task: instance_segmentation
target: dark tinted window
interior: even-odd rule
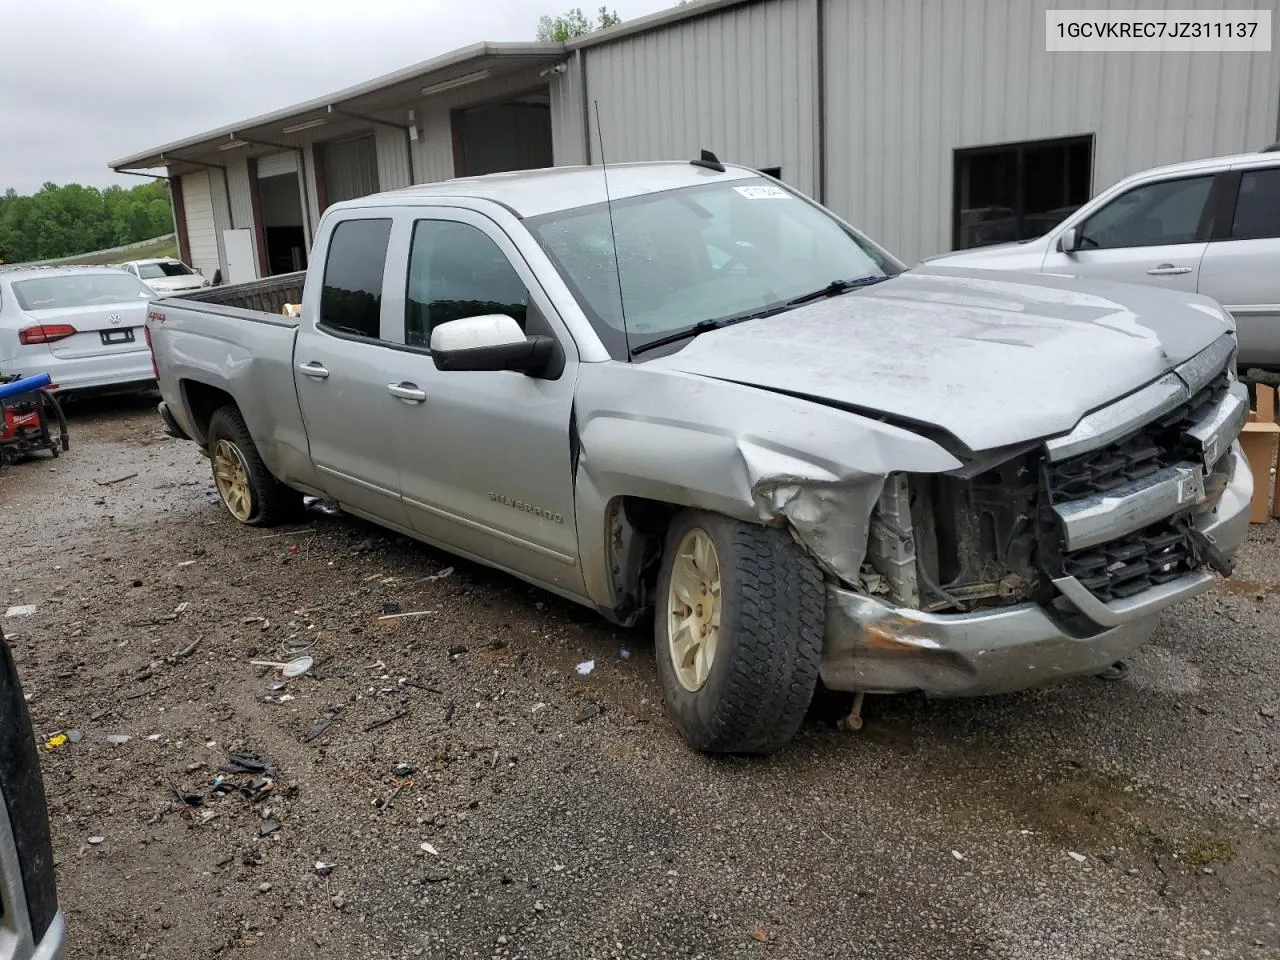
[[[449,221],[423,220],[415,224],[411,247],[406,301],[405,342],[410,345],[429,346],[431,331],[440,324],[458,319],[489,314],[503,314],[513,317],[524,330],[528,305],[528,292],[507,257],[484,232],[468,224]]]
[[[1136,187],[1113,200],[1086,221],[1082,229],[1082,249],[1105,249],[1190,243],[1196,240],[1201,217],[1213,180],[1212,175],[1160,182]]]
[[[380,332],[380,311],[383,280],[391,223],[389,219],[351,220],[340,223],[335,229],[330,242],[325,266],[320,308],[320,323],[335,330],[377,339]]]
[[[1280,168],[1244,172],[1241,179],[1230,239],[1256,239],[1280,237]]]
[[[1090,197],[1092,176],[1092,135],[1051,141],[1036,141],[967,148],[954,152],[953,246],[958,250],[997,243],[1027,240],[1045,234]]]

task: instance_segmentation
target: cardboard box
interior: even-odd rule
[[[1253,478],[1254,491],[1250,507],[1250,523],[1266,523],[1273,515],[1280,516],[1280,481],[1276,469],[1277,457],[1280,452],[1280,425],[1276,421],[1276,392],[1273,387],[1258,383],[1255,387],[1255,406],[1240,434],[1239,441],[1249,462]]]
[[[1272,516],[1275,483],[1273,476],[1277,453],[1280,448],[1280,424],[1252,420],[1243,427],[1239,439],[1253,475],[1254,490],[1250,508],[1250,523],[1266,523]]]

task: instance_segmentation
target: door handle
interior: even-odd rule
[[[426,392],[413,383],[408,382],[386,384],[389,393],[407,403],[423,403],[426,399]]]
[[[321,380],[326,379],[329,375],[329,371],[320,363],[313,360],[297,364],[297,370],[306,376],[314,379]]]
[[[1158,266],[1147,271],[1147,274],[1153,276],[1168,276],[1183,275],[1192,272],[1193,267],[1185,266],[1175,266],[1172,264],[1166,263]]]

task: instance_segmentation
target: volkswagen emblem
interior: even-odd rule
[[[108,317],[109,322],[113,325],[118,325],[121,323],[121,319],[120,314],[116,313],[111,313]]]

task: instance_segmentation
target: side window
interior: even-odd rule
[[[342,221],[333,231],[326,258],[320,308],[319,324],[337,331],[374,339],[380,337],[380,315],[383,280],[392,221],[388,218]]]
[[[507,314],[525,330],[529,299],[528,292],[509,260],[492,239],[476,227],[455,221],[421,220],[415,224],[411,243],[406,296],[405,341],[407,345],[426,347],[435,326],[454,320],[488,314]]]
[[[1190,243],[1196,240],[1202,213],[1213,182],[1213,175],[1207,175],[1186,179],[1166,181],[1136,187],[1113,200],[1086,221],[1081,230],[1081,249],[1106,249]]]
[[[1244,172],[1241,177],[1230,236],[1231,240],[1263,239],[1280,237],[1280,167]]]

